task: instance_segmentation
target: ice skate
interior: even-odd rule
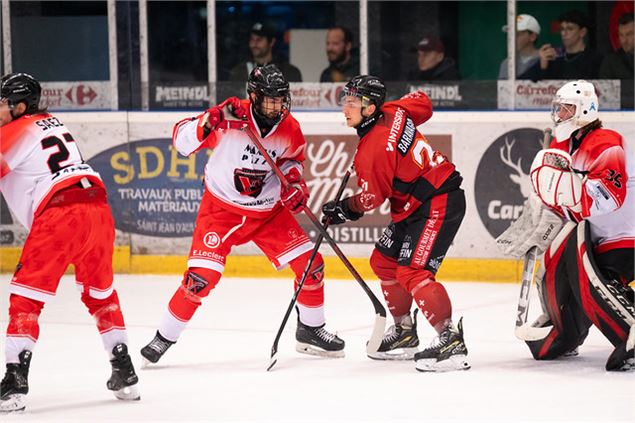
[[[344,357],[344,350],[345,342],[336,335],[331,333],[324,329],[324,324],[317,327],[312,327],[305,325],[298,320],[297,324],[296,337],[297,342],[296,351],[306,354],[335,358]]]
[[[112,374],[110,378],[107,382],[107,388],[114,392],[115,397],[121,400],[140,400],[140,395],[137,384],[138,382],[138,377],[135,372],[126,344],[118,344],[113,349],[114,358],[110,360],[112,368]]]
[[[159,360],[165,353],[175,342],[170,341],[166,339],[157,331],[154,338],[151,342],[141,349],[141,354],[144,360],[143,367],[145,367],[151,363],[157,363]]]
[[[452,324],[445,328],[430,347],[414,355],[415,366],[418,371],[425,372],[437,372],[457,370],[468,370],[470,366],[467,361],[467,350],[463,338],[462,317],[455,329]]]
[[[20,412],[24,410],[26,406],[26,395],[29,391],[28,382],[28,374],[32,353],[28,350],[24,350],[19,355],[20,363],[8,363],[6,366],[6,372],[4,377],[0,384],[0,412],[5,413]]]
[[[419,341],[416,330],[417,326],[417,315],[418,309],[415,309],[412,320],[409,315],[399,324],[396,324],[390,327],[384,335],[382,342],[377,352],[368,355],[369,358],[379,360],[412,360],[416,352],[418,352]]]

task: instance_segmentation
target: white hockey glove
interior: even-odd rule
[[[563,222],[562,218],[547,208],[543,206],[536,194],[531,193],[528,200],[524,202],[524,207],[522,213],[518,219],[510,225],[508,229],[499,236],[496,240],[497,245],[504,254],[516,258],[522,258],[531,247],[537,246],[539,255],[546,250],[563,226]]]
[[[581,206],[582,181],[578,175],[572,171],[571,164],[572,160],[570,154],[558,149],[546,149],[538,152],[532,164],[530,172],[530,176],[533,188],[540,198],[546,205],[554,207],[560,206],[568,208],[575,212],[581,212]]]

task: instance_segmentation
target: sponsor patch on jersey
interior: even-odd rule
[[[397,149],[402,156],[405,156],[411,147],[415,138],[416,128],[411,118],[407,118],[405,122],[403,130],[397,144]]]
[[[221,243],[221,239],[217,233],[215,232],[209,232],[204,235],[203,240],[204,243],[208,248],[213,249],[217,248],[220,244]]]

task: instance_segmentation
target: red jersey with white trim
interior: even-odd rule
[[[218,129],[210,133],[206,138],[202,140],[201,120],[204,114],[183,120],[175,125],[173,133],[173,144],[180,154],[187,156],[203,148],[213,149],[205,168],[205,183],[207,190],[211,193],[216,204],[228,210],[250,217],[265,217],[276,208],[281,207],[280,198],[280,183],[276,175],[245,132],[238,129]],[[284,118],[265,135],[261,142],[271,157],[286,175],[292,167],[296,167],[302,175],[306,144],[299,123],[288,113]],[[245,99],[240,101],[248,112],[248,124],[255,134],[262,134],[254,118],[250,101]]]
[[[54,193],[78,182],[85,177],[94,184],[104,187],[100,175],[84,162],[74,139],[67,128],[55,117],[47,113],[32,115],[24,115],[0,128],[0,190],[17,219],[29,230],[35,215],[40,213]]]
[[[380,206],[386,199],[390,200],[392,221],[397,222],[403,220],[421,205],[426,198],[431,198],[441,186],[455,170],[455,166],[442,154],[432,149],[425,136],[415,129],[432,116],[432,102],[423,92],[419,91],[407,95],[396,101],[385,103],[381,108],[382,113],[372,128],[361,137],[354,159],[354,166],[362,192],[351,198],[350,208],[358,212],[370,210]]]
[[[626,142],[620,134],[611,130],[599,128],[588,133],[574,152],[571,139],[562,142],[552,141],[551,147],[567,151],[572,157],[572,167],[582,179],[581,210],[578,214],[564,207],[560,209],[569,218],[575,221],[585,219],[590,223],[592,239],[595,245],[622,241],[635,240],[635,159],[633,146]]]

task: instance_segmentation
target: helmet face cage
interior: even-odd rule
[[[556,98],[552,103],[551,117],[552,121],[556,124],[560,124],[575,118],[578,110],[578,105],[570,102],[566,102],[562,99]]]
[[[280,70],[275,65],[271,64],[263,67],[258,67],[253,69],[249,76],[247,88],[247,93],[255,93],[254,109],[259,114],[260,118],[265,120],[268,124],[274,125],[280,122],[285,115],[290,111],[291,104],[289,84]],[[274,118],[270,118],[264,115],[262,111],[263,104],[265,97],[272,98],[282,98],[282,106],[280,111]]]
[[[35,114],[39,109],[39,104],[41,92],[41,85],[31,76],[24,73],[14,73],[3,76],[1,81],[0,96],[2,100],[7,102],[10,109],[14,109],[18,104],[22,103],[26,104],[25,114]]]

